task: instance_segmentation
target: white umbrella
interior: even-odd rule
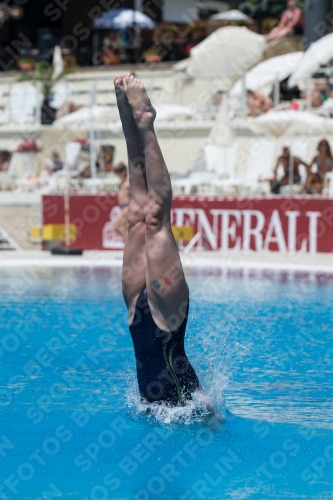
[[[157,115],[156,117],[156,121],[161,121],[179,119],[187,119],[193,117],[194,111],[192,108],[186,106],[178,105],[173,105],[169,104],[167,105],[156,105],[155,107]]]
[[[333,134],[333,119],[328,119],[307,111],[290,111],[273,111],[255,118],[248,118],[234,123],[234,126],[238,128],[246,128],[257,134],[262,134],[271,135],[278,137],[284,134],[288,134],[290,136],[303,135],[320,136],[329,134]]]
[[[323,64],[327,64],[333,57],[333,33],[332,33],[323,37],[316,42],[312,43],[311,45],[304,54],[297,67],[290,77],[288,82],[288,86],[291,87],[295,86],[300,80],[311,77],[312,74]]]
[[[52,125],[54,128],[58,128],[63,129],[63,128],[78,129],[86,129],[89,127],[92,116],[94,121],[97,125],[100,124],[107,124],[118,121],[119,117],[119,113],[117,107],[105,106],[100,106],[96,105],[91,108],[87,107],[82,108],[72,113],[66,115],[54,121]]]
[[[176,63],[172,66],[172,69],[175,71],[183,71],[187,70],[189,62],[189,59],[184,59]]]
[[[54,121],[52,125],[55,128],[62,129],[66,128],[75,129],[89,129],[90,124],[92,118],[96,126],[101,125],[110,126],[113,131],[116,132],[121,130],[121,124],[119,118],[119,112],[117,106],[101,106],[95,105],[91,107],[84,107],[72,113],[66,115]],[[193,116],[194,110],[189,107],[177,105],[159,105],[155,106],[157,113],[156,121],[165,121],[177,119],[187,119]]]
[[[227,78],[231,79],[235,77],[240,76],[261,59],[266,45],[264,36],[256,34],[244,27],[228,26],[217,30],[196,46],[191,49],[190,53],[190,57],[187,69],[187,74],[192,77],[210,78]]]
[[[112,29],[119,30],[128,28],[135,24],[138,27],[142,29],[154,29],[155,25],[154,21],[149,17],[140,11],[129,9],[123,8],[118,9],[110,10],[94,20],[93,27],[103,29]]]
[[[64,65],[62,55],[61,47],[58,45],[54,47],[53,58],[53,67],[52,80],[54,80],[62,73],[64,69]]]
[[[228,11],[224,12],[217,13],[210,17],[210,20],[214,20],[233,21],[243,21],[249,23],[254,23],[253,19],[242,12],[236,9],[233,9]]]
[[[245,74],[245,85],[248,90],[256,91],[268,85],[272,85],[276,80],[281,81],[288,77],[297,67],[303,55],[302,51],[290,53],[270,58],[260,63]],[[240,97],[242,94],[242,80],[238,80],[230,91],[230,95],[233,97]]]

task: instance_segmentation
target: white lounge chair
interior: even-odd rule
[[[18,124],[22,124],[36,121],[37,115],[37,107],[42,105],[42,95],[35,86],[24,84],[15,84],[10,90],[9,97],[2,120],[3,123],[10,122]]]
[[[239,146],[236,141],[232,146],[228,147],[220,147],[211,145],[203,147],[205,161],[207,170],[213,172],[217,173],[219,177],[233,177],[234,175]]]
[[[196,172],[192,172],[187,178],[177,179],[173,180],[172,184],[174,189],[174,194],[184,194],[189,195],[189,194],[198,192],[200,190],[201,193],[209,194],[213,194],[213,190],[212,187],[213,183],[216,178],[216,174],[212,172],[204,171],[198,171]]]
[[[228,192],[233,191],[241,193],[257,193],[260,189],[260,181],[265,179],[272,175],[275,149],[275,140],[262,139],[253,143],[250,149],[247,170],[243,175],[235,173],[234,176],[229,179],[216,181],[216,186],[223,192]]]

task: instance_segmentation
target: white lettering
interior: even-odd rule
[[[255,250],[258,251],[262,250],[263,242],[262,230],[263,230],[265,222],[265,218],[263,213],[259,211],[255,210],[243,210],[243,216],[244,220],[243,225],[243,250],[250,250],[251,236],[253,236],[255,240]],[[252,223],[252,217],[256,217],[257,223],[254,228],[251,227]]]
[[[283,231],[281,222],[278,210],[274,210],[271,218],[270,223],[268,228],[264,245],[264,250],[269,250],[269,245],[272,243],[276,243],[280,251],[286,253],[287,249]]]
[[[185,225],[185,216],[186,214],[189,218],[189,225],[194,226],[195,222],[195,209],[187,208],[177,208],[173,209],[173,213],[174,212],[176,217],[175,224],[178,228]]]
[[[222,244],[221,246],[222,250],[228,250],[229,248],[229,235],[231,239],[231,243],[235,242],[234,246],[229,249],[240,250],[241,246],[241,241],[240,237],[236,237],[237,225],[241,225],[241,212],[238,210],[224,210],[222,214]],[[234,216],[236,220],[230,224],[230,216]]]
[[[313,254],[317,252],[317,231],[318,219],[322,213],[318,212],[310,212],[310,211],[305,214],[309,219],[309,254]]]
[[[217,235],[213,230],[209,222],[206,214],[204,210],[202,209],[197,209],[196,211],[198,215],[198,232],[204,233],[210,245],[212,250],[216,250],[217,248]]]
[[[296,250],[296,241],[297,221],[297,217],[299,217],[300,213],[299,211],[286,211],[285,214],[287,215],[288,219],[288,251],[291,252],[295,252]]]
[[[213,229],[215,234],[218,235],[218,216],[221,215],[221,236],[222,234],[221,248],[223,251],[230,250],[240,250],[241,246],[241,237],[236,237],[237,227],[241,225],[241,210],[227,210],[215,209],[210,211],[213,216]],[[230,216],[232,216],[237,219],[230,224]],[[229,237],[230,239],[230,243],[235,245],[230,247],[229,246]]]

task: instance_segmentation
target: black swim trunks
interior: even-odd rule
[[[148,302],[146,288],[141,291],[137,300],[135,313],[133,321],[129,328],[134,346],[137,366],[137,374],[139,389],[142,398],[149,402],[162,401],[173,406],[183,405],[191,398],[193,393],[199,388],[199,381],[185,354],[184,341],[189,305],[187,307],[186,316],[179,328],[171,333],[160,330],[154,322]]]

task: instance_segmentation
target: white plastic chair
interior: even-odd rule
[[[269,177],[272,175],[274,161],[275,145],[275,140],[266,140],[255,141],[252,145],[250,149],[247,170],[245,175],[236,175],[232,178],[219,181],[217,184],[221,189],[226,191],[230,190],[250,192],[257,192],[260,186],[259,181]]]
[[[206,167],[208,171],[216,172],[220,177],[233,177],[234,175],[239,146],[236,141],[232,146],[228,147],[221,147],[210,145],[203,148],[204,152],[204,156]]]
[[[324,195],[328,195],[331,198],[333,198],[333,172],[329,172],[325,174],[325,181],[324,185],[325,185],[323,192]],[[328,188],[326,185],[326,180],[330,181],[329,182]]]
[[[42,102],[42,96],[35,86],[31,85],[24,85],[16,84],[10,89],[9,96],[5,111],[5,122],[9,121],[13,123],[22,124],[35,121],[37,114],[37,106],[41,106]]]
[[[212,183],[216,178],[216,174],[212,172],[202,171],[196,171],[198,172],[193,172],[186,178],[173,180],[172,184],[175,189],[174,190],[175,194],[184,194],[189,195],[192,191],[196,190],[197,192],[200,187],[200,192],[205,192],[205,194],[211,194],[212,190]]]

